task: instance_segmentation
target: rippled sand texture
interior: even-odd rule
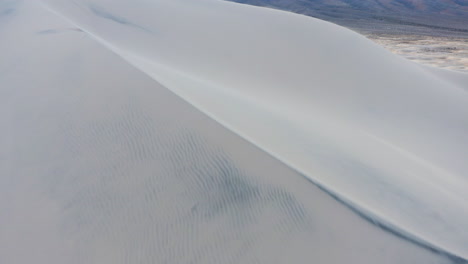
[[[464,72],[468,72],[468,38],[438,37],[419,35],[378,34],[368,34],[367,37],[379,44],[383,46],[387,49],[408,59],[416,62],[445,69],[454,70]]]
[[[19,36],[22,41],[9,47],[0,64],[2,70],[14,65],[1,75],[2,85],[0,103],[0,118],[7,124],[1,132],[0,223],[0,263],[18,264],[33,263],[100,263],[187,263],[212,264],[227,263],[317,263],[417,263],[454,263],[457,259],[440,252],[434,252],[398,237],[360,216],[312,184],[301,175],[229,131],[105,48],[79,30],[67,31],[45,36],[39,32],[69,25],[57,16],[34,4],[18,7],[18,16],[8,18],[10,26],[2,29],[3,39],[12,44]],[[30,24],[28,19],[45,17],[41,22]],[[35,49],[28,52],[25,48],[32,42]]]
[[[437,157],[430,156],[434,147],[425,152],[437,164],[458,164],[457,153],[467,153],[457,143],[466,142],[462,120],[468,111],[464,92],[421,68],[389,53],[353,32],[311,19],[211,0],[174,0],[140,1],[114,0],[64,1],[58,0],[45,7],[36,1],[0,1],[0,130],[0,264],[283,264],[340,264],[344,263],[375,264],[466,264],[463,229],[465,223],[463,186],[455,176],[446,184],[448,174],[428,167],[382,140],[398,140],[374,130],[380,138],[360,132],[372,125],[416,143],[422,129],[428,130],[424,143],[440,139],[447,148],[437,147]],[[286,74],[282,67],[304,72],[272,80],[271,78]],[[280,160],[285,157],[304,168],[304,173]],[[280,42],[291,28],[300,28],[286,43]],[[354,51],[363,49],[375,55],[364,58]],[[362,194],[361,199],[343,199],[347,193]],[[146,69],[142,58],[161,65]],[[466,172],[463,157],[459,157],[459,171]],[[337,53],[345,59],[327,64]],[[271,43],[286,45],[276,50],[269,49]],[[393,68],[395,74],[377,86]],[[419,229],[404,229],[404,223],[411,227],[413,222]],[[303,34],[302,26],[317,35]],[[356,45],[348,51],[341,43]],[[278,32],[275,22],[287,27]],[[385,215],[401,217],[392,222]],[[418,145],[412,145],[417,154],[422,152]],[[356,62],[367,66],[362,69],[355,68]],[[447,198],[439,188],[451,191]],[[381,208],[380,218],[371,212]],[[345,127],[345,119],[356,123]],[[426,242],[424,236],[439,238]],[[414,97],[419,104],[411,108]],[[411,127],[415,120],[423,125]],[[317,178],[332,187],[327,189]],[[363,82],[373,84],[361,88]],[[440,161],[439,156],[452,158]],[[247,27],[232,22],[246,23]]]

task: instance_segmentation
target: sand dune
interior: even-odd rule
[[[0,263],[401,263],[468,263],[467,192],[468,95],[465,75],[423,67],[392,54],[353,32],[326,22],[284,12],[240,5],[216,0],[182,0],[134,1],[112,0],[68,1],[50,0],[43,3],[29,1],[0,2],[0,23],[0,47],[1,119],[5,129],[1,130],[0,203]]]

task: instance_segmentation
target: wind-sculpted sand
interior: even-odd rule
[[[319,20],[272,10],[251,7],[215,0],[179,0],[135,1],[113,0],[55,1],[0,1],[0,119],[3,125],[0,135],[0,263],[113,263],[407,263],[468,263],[466,158],[468,99],[465,75],[425,68],[394,55],[356,33]]]

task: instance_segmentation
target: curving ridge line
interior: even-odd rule
[[[411,232],[409,232],[385,220],[377,214],[357,204],[352,202],[352,200],[347,198],[346,195],[335,192],[331,188],[317,180],[312,178],[302,171],[280,157],[280,156],[258,144],[252,139],[245,134],[208,111],[194,101],[190,100],[190,96],[186,96],[169,85],[163,85],[169,90],[187,102],[195,107],[208,116],[246,140],[252,144],[286,165],[292,169],[300,173],[312,183],[328,194],[336,200],[350,209],[362,218],[380,228],[394,235],[404,239],[438,254],[446,256],[455,263],[468,263],[468,260],[437,245],[419,237]],[[142,66],[131,57],[132,55],[127,53],[100,36],[66,16],[49,5],[45,5],[49,10],[62,17],[85,32],[94,39],[105,47],[110,50],[130,64],[159,83],[165,84],[152,74],[147,72]]]

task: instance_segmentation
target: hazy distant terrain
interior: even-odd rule
[[[366,36],[375,42],[383,46],[394,53],[398,54],[416,62],[441,68],[464,72],[468,72],[468,38],[443,37],[419,35],[387,34],[368,34]]]
[[[421,34],[462,35],[468,36],[468,1],[458,0],[368,0],[364,1],[360,0],[229,0],[235,2],[270,7],[315,17],[356,29],[377,32],[416,32]]]
[[[284,10],[306,15],[329,21],[354,30],[362,34],[391,51],[413,61],[441,68],[460,71],[468,71],[468,1],[459,0],[336,0],[227,0],[235,2]]]

